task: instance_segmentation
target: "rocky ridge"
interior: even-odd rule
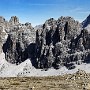
[[[33,66],[37,68],[41,68],[46,70],[49,68],[53,67],[56,69],[63,67],[61,66],[65,66],[69,69],[71,69],[75,68],[75,64],[89,63],[90,53],[90,35],[88,31],[84,26],[85,26],[85,22],[82,23],[84,24],[81,24],[77,21],[70,17],[64,17],[62,16],[56,20],[53,18],[46,20],[44,24],[36,27],[37,28],[32,27],[30,23],[21,24],[19,21],[19,18],[15,16],[12,16],[9,22],[7,21],[2,17],[0,17],[0,30],[1,34],[0,41],[0,52],[2,52],[2,49],[5,54],[5,59],[9,62],[13,64],[19,64],[26,60],[26,59],[30,59],[32,63]]]
[[[77,21],[76,22],[73,18],[69,17],[61,17],[57,20],[55,20],[52,18],[46,21],[45,24],[43,24],[42,30],[37,30],[36,35],[36,50],[37,56],[36,56],[38,64],[38,67],[41,68],[49,68],[53,66],[53,67],[57,69],[63,66],[65,66],[69,69],[71,69],[75,68],[74,64],[80,64],[84,62],[89,61],[89,52],[90,54],[89,45],[89,35],[87,30],[83,29],[81,24]]]

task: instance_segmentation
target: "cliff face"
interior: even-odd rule
[[[8,62],[15,64],[19,64],[29,58],[34,66],[37,68],[43,68],[47,69],[53,67],[57,69],[63,66],[65,66],[69,69],[71,69],[75,68],[75,64],[89,63],[90,53],[90,36],[89,31],[83,28],[85,23],[81,25],[79,22],[70,17],[61,17],[57,20],[51,18],[48,20],[42,25],[38,26],[34,28],[30,25],[32,24],[30,23],[21,24],[16,16],[12,16],[9,22],[7,21],[2,17],[0,19],[0,33],[1,31],[0,40],[0,51],[1,53],[3,47],[3,52],[5,53],[5,57]],[[5,38],[6,36],[7,40]]]
[[[73,18],[69,17],[61,17],[57,20],[55,20],[52,18],[46,21],[45,24],[43,24],[42,30],[37,30],[36,35],[36,57],[38,61],[38,67],[43,68],[48,68],[54,66],[56,68],[58,68],[62,66],[62,65],[66,65],[66,64],[71,62],[72,61],[74,60],[70,59],[71,55],[72,57],[71,53],[72,49],[73,46],[69,46],[72,44],[71,41],[75,38],[76,38],[80,35],[81,31],[81,27],[80,23],[74,20]],[[75,48],[77,48],[76,45]],[[74,43],[76,42],[72,42]]]
[[[7,38],[7,33],[5,32],[5,28],[7,28],[7,22],[1,15],[0,20],[0,53],[2,53],[3,52],[2,47],[5,42]]]
[[[24,61],[28,58],[32,56],[28,55],[31,53],[31,50],[28,50],[33,47],[31,44],[35,43],[35,31],[33,27],[32,28],[31,23],[20,24],[19,21],[19,20],[16,16],[12,16],[14,17],[11,17],[10,21],[7,23],[9,23],[8,25],[8,29],[6,29],[6,31],[8,35],[7,40],[4,44],[3,46],[3,50],[5,54],[5,57],[7,61],[14,64],[18,64]]]
[[[89,47],[90,43],[89,35],[87,30],[83,29],[81,24],[73,19],[74,18],[68,17],[61,17],[57,20],[55,20],[52,18],[46,21],[45,24],[43,24],[42,30],[40,30],[38,29],[36,33],[36,58],[38,63],[38,67],[41,68],[49,68],[53,66],[55,68],[60,68],[61,66],[65,66],[69,69],[75,68],[74,64],[81,64],[81,63],[89,61],[89,57],[90,51],[89,52],[90,46]]]

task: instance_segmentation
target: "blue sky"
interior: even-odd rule
[[[61,16],[68,16],[75,17],[73,18],[80,21],[80,22],[84,20],[90,13],[90,0],[1,0],[0,3],[0,16],[2,16],[6,18],[6,20],[9,20],[11,16],[18,16],[20,20],[21,23],[30,22],[31,22],[33,26],[44,23],[45,21],[46,20],[50,18],[54,18],[57,19]]]

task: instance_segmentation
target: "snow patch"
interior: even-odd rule
[[[90,24],[86,27],[84,28],[87,29],[89,34],[90,32]]]

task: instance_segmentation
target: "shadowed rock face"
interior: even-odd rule
[[[90,14],[82,23],[82,24],[84,28],[88,26],[90,23]]]
[[[61,17],[57,20],[51,18],[48,20],[42,25],[38,26],[34,28],[30,25],[32,24],[28,22],[24,24],[19,23],[19,21],[18,17],[15,16],[11,17],[11,18],[9,22],[5,21],[5,19],[4,18],[0,18],[0,23],[3,23],[1,27],[0,28],[1,35],[0,38],[1,48],[0,53],[2,49],[1,49],[2,47],[5,54],[5,57],[8,62],[15,64],[19,64],[29,58],[30,58],[31,61],[34,67],[35,66],[37,68],[47,69],[53,67],[57,69],[63,66],[65,66],[69,69],[71,69],[75,68],[75,64],[81,64],[84,62],[89,63],[90,53],[90,35],[88,32],[88,30],[82,28],[82,25],[77,21],[70,17]],[[3,37],[6,36],[2,34],[2,30],[7,36],[8,34],[7,40]]]

